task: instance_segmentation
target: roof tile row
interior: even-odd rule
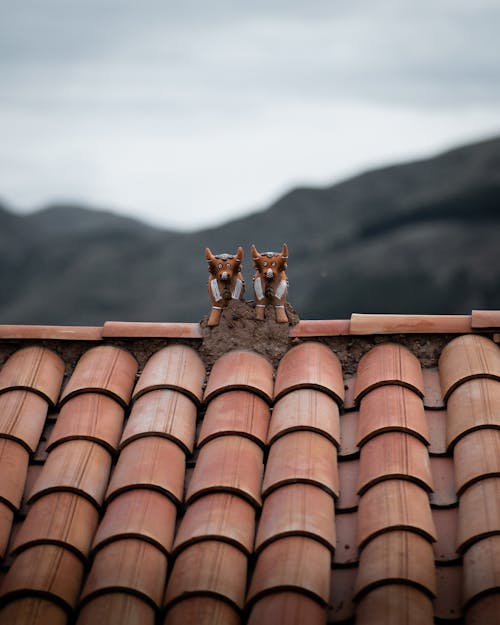
[[[25,458],[35,451],[28,473],[0,502],[0,544],[8,542],[14,515],[17,520],[10,542],[11,561],[0,588],[0,624],[24,614],[28,622],[65,622],[80,601],[78,623],[154,623],[163,605],[165,624],[194,622],[269,623],[287,615],[287,623],[326,623],[355,619],[355,623],[430,623],[436,618],[457,620],[463,611],[467,622],[493,623],[499,595],[498,423],[498,373],[494,342],[471,335],[455,339],[443,352],[440,365],[447,410],[436,386],[436,371],[423,377],[418,360],[401,345],[381,344],[362,358],[355,379],[355,399],[338,419],[344,391],[340,365],[332,351],[320,343],[301,343],[282,358],[273,387],[272,369],[265,359],[251,352],[229,352],[215,363],[203,398],[204,366],[193,348],[173,344],[156,352],[146,364],[135,389],[136,360],[111,344],[92,348],[84,354],[63,391],[61,408],[54,425],[42,430],[50,402],[56,404],[59,390],[49,398],[43,376],[34,363],[41,359],[54,372],[54,360],[34,347],[18,351],[6,362],[8,383],[0,389],[0,400],[11,407],[0,420],[0,444]],[[193,475],[186,492],[185,513],[175,529],[184,498],[187,455],[193,450],[198,403],[204,398],[207,408],[198,437]],[[468,367],[448,363],[470,352],[469,361],[481,364]],[[457,398],[466,391],[471,399],[466,410]],[[39,575],[25,570],[44,558]],[[255,551],[255,569],[249,568],[249,556]],[[35,398],[33,416],[24,408]],[[131,403],[130,418],[124,423],[125,407]],[[111,474],[112,456],[118,453],[116,467]],[[29,505],[20,506],[23,488]],[[21,363],[30,373],[17,371]]]

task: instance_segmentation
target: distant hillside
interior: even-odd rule
[[[455,149],[435,158],[371,171],[328,188],[295,188],[266,210],[215,228],[188,234],[156,229],[112,213],[76,207],[53,207],[22,217],[0,207],[0,323],[91,324],[107,320],[198,321],[208,310],[204,248],[207,244],[215,251],[232,251],[241,243],[247,253],[243,271],[247,281],[247,299],[251,299],[251,262],[247,251],[252,241],[262,250],[278,249],[285,240],[290,248],[289,272],[290,286],[289,300],[302,318],[326,318],[347,317],[352,312],[435,313],[467,313],[473,308],[500,308],[500,138]]]

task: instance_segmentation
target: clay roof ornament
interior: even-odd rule
[[[243,248],[239,246],[235,255],[226,253],[214,255],[208,247],[205,250],[205,254],[208,265],[209,276],[208,283],[208,292],[212,307],[207,324],[210,327],[218,325],[222,311],[227,305],[230,300],[244,300],[244,281],[241,274],[243,255],[244,257]]]
[[[285,271],[287,267],[288,253],[288,247],[284,242],[281,253],[273,252],[260,253],[252,243],[251,254],[254,262],[255,272],[253,280],[253,285],[255,297],[256,320],[264,320],[266,305],[273,305],[275,309],[276,321],[280,323],[289,323],[285,307],[288,288],[288,280]]]

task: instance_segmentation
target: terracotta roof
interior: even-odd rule
[[[500,313],[475,310],[470,317],[354,315],[347,321],[300,321],[275,356],[227,343],[213,359],[205,350],[206,329],[194,324],[156,324],[106,323],[101,329],[0,326],[0,624],[239,624],[356,624],[497,623],[500,604],[500,347],[495,343],[500,327]]]

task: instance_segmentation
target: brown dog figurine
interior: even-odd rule
[[[253,282],[255,296],[256,314],[256,320],[264,320],[265,316],[265,308],[268,303],[274,305],[276,313],[276,321],[282,323],[288,323],[288,318],[285,309],[286,297],[288,289],[288,281],[285,271],[287,267],[288,251],[287,245],[283,244],[281,253],[269,252],[263,253],[259,253],[253,244],[251,247],[251,253],[256,271]]]
[[[244,292],[244,281],[241,275],[241,268],[243,257],[243,248],[239,246],[236,255],[229,254],[228,253],[213,255],[209,248],[205,248],[205,253],[208,264],[208,269],[210,274],[208,282],[208,292],[212,307],[208,321],[208,326],[218,326],[222,310],[231,299],[239,300],[243,300]]]

